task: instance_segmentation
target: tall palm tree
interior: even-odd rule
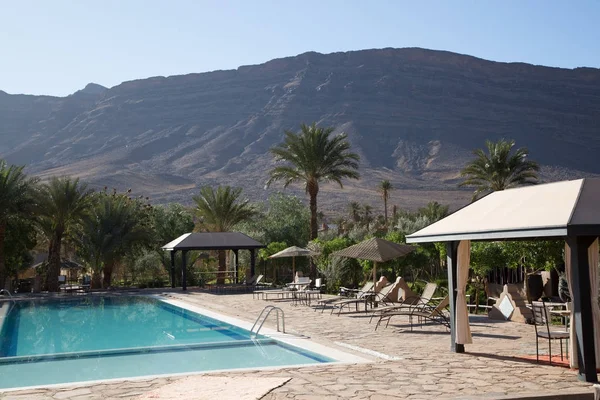
[[[237,224],[250,219],[257,213],[256,209],[250,204],[248,200],[241,200],[242,189],[228,186],[219,186],[215,191],[211,186],[206,186],[200,189],[200,195],[192,197],[196,205],[195,211],[200,220],[201,227],[213,232],[227,232],[234,228]],[[219,265],[219,273],[217,279],[217,284],[223,284],[225,278],[222,272],[226,271],[226,254],[224,250],[218,251]]]
[[[384,202],[384,216],[385,226],[387,229],[388,223],[388,212],[387,203],[390,197],[390,191],[393,190],[393,187],[389,180],[382,180],[379,185],[378,188]]]
[[[4,288],[6,277],[7,277],[4,245],[7,232],[7,226],[10,220],[20,218],[26,218],[31,217],[34,204],[34,192],[37,180],[28,177],[23,172],[24,167],[11,165],[9,167],[5,161],[0,160],[0,289]]]
[[[306,191],[310,198],[310,210],[311,214],[310,227],[310,239],[316,239],[318,234],[317,213],[317,196],[319,192],[319,183],[324,182],[335,182],[343,189],[342,178],[359,179],[358,168],[360,159],[359,155],[350,151],[351,146],[347,139],[347,135],[342,133],[331,138],[334,128],[320,128],[314,123],[310,126],[301,124],[301,131],[297,133],[286,131],[284,142],[272,148],[271,152],[276,160],[284,162],[288,165],[277,166],[271,171],[267,186],[276,181],[283,180],[285,188],[290,184],[300,182],[304,183]]]
[[[474,202],[482,192],[499,191],[523,185],[536,184],[538,177],[539,165],[535,162],[526,159],[529,153],[527,148],[520,148],[513,152],[512,151],[515,144],[514,139],[509,141],[502,139],[496,142],[486,141],[487,154],[483,149],[478,149],[473,152],[475,157],[461,172],[461,176],[467,178],[458,186],[466,186],[475,187],[475,191],[473,197]]]
[[[59,291],[58,278],[60,270],[62,241],[66,234],[74,231],[81,222],[83,218],[90,210],[92,197],[92,190],[87,189],[87,185],[80,182],[78,178],[63,177],[59,178],[55,177],[42,186],[38,201],[40,218],[40,226],[49,241],[49,245],[47,283],[49,291]]]

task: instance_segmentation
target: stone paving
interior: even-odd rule
[[[591,385],[577,381],[576,372],[562,367],[544,365],[518,358],[521,356],[535,354],[535,339],[533,326],[509,322],[492,321],[483,316],[470,316],[474,343],[466,346],[466,353],[458,354],[449,352],[450,338],[446,329],[438,325],[426,325],[416,328],[411,332],[406,320],[399,318],[392,320],[388,328],[380,328],[376,332],[365,313],[347,313],[339,316],[322,313],[304,305],[294,306],[291,301],[273,301],[253,300],[251,294],[215,295],[200,291],[179,292],[169,291],[166,296],[244,320],[252,322],[265,305],[275,303],[285,311],[287,331],[309,335],[313,341],[348,352],[354,352],[338,344],[341,343],[375,351],[400,360],[389,361],[359,353],[354,353],[373,362],[369,363],[339,365],[324,365],[273,370],[215,373],[204,376],[229,377],[233,386],[238,380],[260,377],[292,378],[261,398],[270,400],[279,399],[307,400],[312,399],[456,399],[497,398],[505,395],[592,392]],[[7,392],[0,395],[1,399],[32,399],[135,399],[146,393],[184,378],[172,377],[117,382],[62,388]],[[219,400],[224,400],[227,396],[219,396]],[[541,343],[543,349],[548,343]]]

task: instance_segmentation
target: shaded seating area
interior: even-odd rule
[[[181,251],[182,255],[182,259],[181,280],[182,290],[187,290],[187,256],[189,251],[232,250],[235,255],[235,278],[236,284],[239,279],[239,261],[238,252],[241,250],[246,250],[250,252],[250,276],[255,276],[256,258],[256,249],[267,247],[261,243],[242,233],[236,232],[200,232],[198,233],[187,233],[168,243],[162,247],[163,250],[170,251],[171,259],[171,287],[175,288],[175,256],[177,251]]]
[[[451,352],[465,352],[465,345],[472,343],[465,290],[470,266],[470,241],[529,240],[541,240],[556,239],[565,241],[565,268],[572,298],[570,338],[570,366],[578,369],[581,379],[590,382],[598,382],[596,369],[600,362],[600,306],[598,302],[598,239],[600,231],[600,179],[585,179],[559,182],[494,192],[442,219],[406,237],[408,243],[423,243],[446,242],[447,256],[451,343]]]
[[[61,258],[58,280],[59,287],[59,291],[63,293],[75,294],[88,293],[90,290],[90,276],[85,273],[85,267],[81,264],[70,259]],[[44,272],[39,272],[47,267],[47,253],[37,254],[33,264],[19,273],[18,278],[15,283],[15,293],[37,293],[43,290],[42,283]]]

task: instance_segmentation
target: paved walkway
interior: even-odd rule
[[[293,399],[297,400],[320,399],[458,399],[493,398],[505,395],[554,393],[559,392],[591,392],[591,386],[578,381],[574,371],[560,367],[541,365],[517,357],[535,354],[535,338],[532,326],[508,322],[491,321],[486,317],[471,317],[474,344],[466,346],[466,354],[456,354],[449,351],[450,341],[449,334],[444,327],[429,324],[411,331],[404,318],[393,320],[388,328],[381,328],[375,332],[364,313],[349,313],[338,316],[317,312],[306,306],[293,306],[290,301],[273,301],[253,300],[252,294],[220,295],[191,291],[185,294],[175,291],[165,295],[251,322],[265,305],[276,303],[285,311],[287,330],[310,336],[311,340],[349,352],[347,344],[387,355],[393,361],[367,356],[360,351],[355,354],[372,359],[372,363],[345,365],[327,365],[266,371],[215,373],[204,376],[231,377],[231,386],[240,380],[262,377],[292,378],[284,384],[270,391],[263,399]],[[119,382],[58,389],[48,389],[5,393],[0,399],[134,399],[183,378],[179,377]],[[218,400],[224,400],[228,396],[220,395]],[[206,398],[199,392],[198,399]]]

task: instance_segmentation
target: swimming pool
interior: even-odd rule
[[[233,369],[326,363],[337,360],[260,335],[256,337],[247,330],[211,317],[194,312],[155,298],[139,296],[117,297],[86,296],[78,298],[4,302],[0,304],[0,389],[155,375],[186,373]]]

